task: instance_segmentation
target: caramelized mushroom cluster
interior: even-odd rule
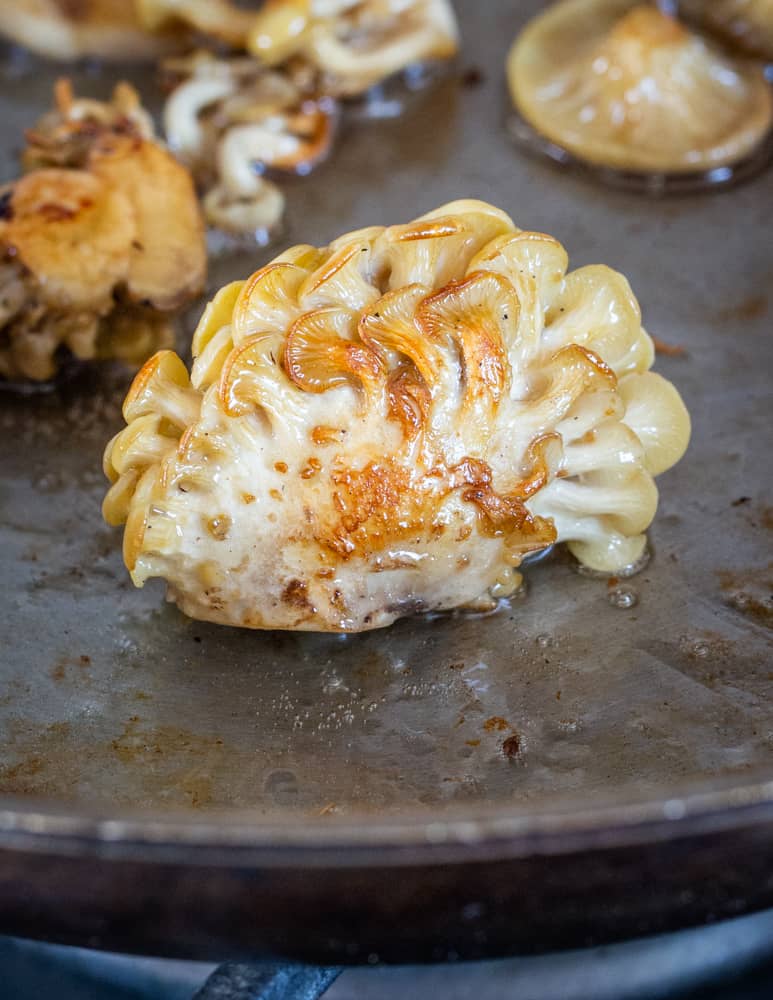
[[[406,225],[368,228],[344,235],[323,249],[296,245],[244,281],[223,287],[206,309],[194,337],[192,372],[169,350],[155,355],[137,376],[123,406],[127,425],[105,449],[105,470],[112,484],[102,509],[110,524],[125,524],[124,557],[136,585],[156,576],[168,580],[170,598],[192,617],[238,626],[347,632],[379,627],[413,611],[466,606],[487,592],[498,597],[514,590],[523,555],[565,540],[581,562],[611,573],[639,560],[658,499],[653,477],[679,460],[689,437],[689,417],[674,386],[650,371],[653,344],[642,328],[639,309],[625,277],[601,265],[567,272],[567,254],[551,236],[518,230],[503,212],[480,201],[459,201],[444,206]]]
[[[193,298],[203,287],[206,265],[203,228],[190,175],[153,137],[151,124],[131,86],[119,83],[109,104],[74,98],[68,84],[62,80],[56,90],[56,108],[29,131],[24,163],[29,172],[0,191],[0,375],[11,380],[46,380],[55,375],[60,359],[69,353],[80,359],[114,357],[139,362],[170,337],[169,314]]]

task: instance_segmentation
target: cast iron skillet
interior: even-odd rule
[[[771,174],[721,194],[654,201],[602,187],[518,153],[508,140],[502,70],[507,45],[535,4],[459,5],[465,46],[459,68],[430,88],[408,96],[400,119],[346,121],[337,151],[313,176],[288,183],[289,221],[279,244],[320,243],[367,223],[404,221],[453,197],[482,197],[507,209],[519,225],[557,235],[575,265],[604,261],[630,276],[649,330],[687,353],[658,359],[658,369],[678,385],[694,417],[694,438],[685,460],[660,480],[661,504],[651,535],[653,558],[641,576],[616,583],[580,576],[560,549],[527,571],[529,593],[490,617],[452,615],[404,621],[387,630],[351,638],[228,630],[189,621],[164,603],[161,586],[133,590],[120,560],[120,536],[100,522],[102,446],[118,427],[128,375],[115,369],[82,372],[46,396],[0,395],[1,688],[0,692],[0,931],[127,950],[216,957],[272,951],[323,961],[438,959],[578,945],[694,923],[773,904],[773,722],[770,643],[770,388]],[[49,103],[55,69],[4,54],[0,92],[4,176],[13,176],[21,132]],[[210,290],[265,263],[275,250],[222,255],[212,270]],[[87,68],[76,73],[77,89],[104,95],[114,78]],[[139,82],[157,107],[155,85],[147,77]]]

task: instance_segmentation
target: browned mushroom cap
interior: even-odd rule
[[[190,175],[168,152],[152,142],[107,134],[99,139],[90,152],[89,169],[114,191],[121,191],[133,209],[136,228],[131,250],[127,287],[129,297],[163,311],[175,309],[202,289],[206,273],[206,255],[202,221]]]
[[[80,0],[76,3],[59,0],[14,0],[0,4],[0,33],[29,49],[56,60],[69,61],[91,55],[108,60],[135,59],[150,61],[181,48],[186,42],[185,33],[179,31],[150,35],[140,25],[131,0]]]
[[[680,0],[680,11],[697,23],[717,33],[722,39],[752,54],[773,61],[773,2],[769,0],[694,0]]]
[[[573,154],[595,164],[642,172],[691,172],[736,163],[754,151],[769,130],[773,116],[771,90],[760,67],[748,61],[734,59],[652,6],[624,0],[562,0],[530,23],[515,42],[508,59],[507,71],[512,95],[520,113],[538,131]]]
[[[30,131],[24,161],[27,168],[56,165],[81,168],[102,181],[105,190],[116,192],[130,205],[134,229],[128,239],[129,265],[125,280],[129,298],[162,311],[174,309],[202,289],[206,265],[203,226],[192,180],[187,170],[152,138],[152,127],[134,89],[122,82],[117,85],[110,103],[75,98],[68,80],[59,80],[55,89],[56,107]]]
[[[129,278],[131,244],[136,232],[132,205],[123,191],[101,178],[83,171],[51,169],[36,171],[22,178],[6,189],[9,199],[0,228],[0,242],[6,254],[19,260],[37,281],[39,300],[61,308],[87,309],[99,312],[110,308],[113,289]]]

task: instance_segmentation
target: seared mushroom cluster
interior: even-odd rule
[[[102,508],[110,524],[125,524],[124,559],[137,586],[154,576],[168,580],[170,598],[192,617],[238,626],[347,632],[383,626],[412,611],[466,606],[486,593],[502,597],[517,587],[523,555],[566,540],[577,558],[594,569],[613,573],[639,561],[658,500],[653,477],[677,462],[687,446],[690,421],[673,385],[650,371],[654,352],[626,278],[602,265],[567,272],[567,253],[551,236],[518,230],[506,214],[483,202],[460,200],[405,225],[375,226],[342,236],[323,249],[296,245],[244,281],[223,287],[206,309],[194,336],[192,373],[170,350],[155,355],[137,376],[123,405],[127,425],[105,449],[105,469],[112,485]]]
[[[684,174],[737,164],[755,151],[769,131],[773,117],[773,98],[761,66],[750,60],[732,56],[654,6],[623,0],[562,0],[532,21],[516,40],[508,60],[508,77],[515,106],[531,126],[559,147],[592,164],[640,173]]]
[[[358,96],[380,81],[415,63],[451,57],[457,46],[457,28],[448,0],[268,0],[258,13],[249,13],[226,2],[210,4],[180,0],[141,0],[146,23],[153,28],[181,22],[246,50],[249,56],[216,57],[204,52],[166,64],[178,82],[164,112],[165,128],[172,148],[192,169],[204,194],[204,212],[209,223],[230,232],[266,235],[282,217],[285,201],[277,185],[265,176],[266,171],[306,172],[331,149],[337,99]]]
[[[0,189],[0,375],[10,380],[47,380],[55,374],[60,360],[70,354],[80,359],[115,357],[140,363],[153,350],[171,339],[169,315],[202,291],[206,268],[203,225],[189,173],[153,137],[152,125],[132,87],[119,83],[110,102],[75,99],[65,80],[56,89],[56,108],[31,129],[23,159],[27,174]]]

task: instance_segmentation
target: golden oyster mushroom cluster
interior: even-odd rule
[[[507,70],[511,93],[518,111],[535,130],[566,151],[592,164],[631,172],[672,174],[701,172],[738,163],[756,151],[769,132],[773,118],[773,97],[761,66],[747,59],[735,58],[652,5],[622,0],[561,0],[530,23],[514,42],[508,59]]]
[[[171,146],[191,169],[204,193],[204,212],[211,225],[235,234],[256,234],[263,239],[278,225],[284,210],[284,195],[264,171],[305,173],[328,154],[333,140],[338,99],[356,97],[391,75],[420,62],[448,59],[455,53],[459,39],[449,0],[268,0],[257,13],[234,8],[230,3],[206,4],[176,0],[142,0],[145,22],[154,29],[180,20],[246,50],[249,56],[216,57],[205,51],[166,63],[177,84],[164,109],[164,125]]]
[[[76,99],[66,81],[60,81],[56,93],[56,108],[28,132],[23,162],[28,173],[0,190],[0,376],[10,380],[45,381],[54,375],[63,356],[70,354],[82,360],[109,356],[140,364],[156,348],[172,341],[168,315],[196,296],[203,287],[206,269],[203,225],[190,175],[153,137],[152,124],[132,87],[119,83],[110,102]]]
[[[105,449],[105,470],[112,483],[102,509],[110,524],[125,523],[124,557],[136,585],[163,576],[171,599],[192,617],[238,626],[349,632],[385,626],[409,612],[465,606],[487,592],[503,596],[515,587],[523,555],[563,540],[588,567],[614,573],[640,558],[658,499],[653,477],[680,459],[689,438],[689,417],[674,386],[650,371],[654,352],[626,278],[602,265],[567,271],[567,252],[551,236],[519,230],[506,214],[483,201],[452,202],[406,225],[376,226],[343,235],[327,247],[293,246],[247,280],[225,286],[207,306],[194,336],[192,372],[169,350],[157,354],[137,376],[123,406],[127,425]]]

